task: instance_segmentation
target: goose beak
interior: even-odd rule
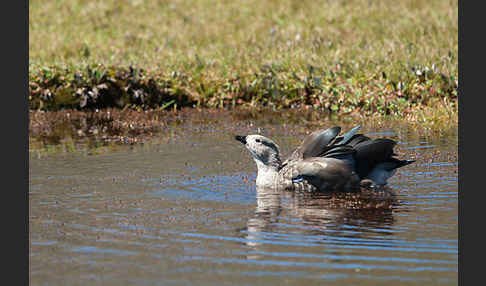
[[[246,141],[246,136],[242,136],[236,135],[235,138],[237,140],[244,144],[248,143]]]

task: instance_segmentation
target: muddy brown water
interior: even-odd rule
[[[337,201],[323,195],[304,195],[255,189],[256,166],[247,151],[233,138],[234,134],[256,133],[258,124],[245,122],[233,128],[218,129],[218,122],[181,127],[180,136],[171,140],[153,139],[150,144],[120,147],[113,151],[90,155],[84,151],[47,155],[30,151],[29,172],[29,285],[330,285],[458,285],[458,232],[457,135],[453,132],[445,136],[424,136],[407,127],[363,127],[363,131],[371,137],[385,136],[399,141],[397,148],[400,157],[413,158],[418,162],[401,169],[389,182],[394,197],[361,199],[345,198]],[[261,132],[275,140],[285,155],[303,139],[302,126],[278,126],[270,122]]]

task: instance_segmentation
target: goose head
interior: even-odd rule
[[[243,144],[250,153],[254,159],[256,163],[259,170],[264,169],[268,169],[277,170],[281,167],[280,153],[280,149],[278,145],[272,140],[263,136],[259,135],[252,135],[242,136],[238,135],[234,138]]]

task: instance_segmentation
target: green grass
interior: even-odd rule
[[[432,0],[345,0],[221,1],[211,0],[189,1],[113,1],[63,1],[29,0],[29,73],[31,84],[31,103],[46,88],[53,94],[61,93],[64,102],[75,96],[73,73],[78,72],[89,78],[87,68],[110,72],[111,67],[128,70],[129,65],[144,69],[145,82],[153,78],[160,87],[169,88],[159,102],[160,107],[168,104],[175,94],[187,96],[186,104],[219,107],[239,104],[251,106],[264,105],[283,107],[310,105],[333,112],[408,116],[418,109],[424,114],[434,114],[433,110],[445,107],[452,119],[457,118],[458,52],[458,1]],[[71,84],[49,86],[45,82],[50,80],[48,73],[54,74]],[[434,113],[436,117],[443,118],[442,114]],[[39,108],[38,103],[30,108]],[[422,112],[429,107],[432,111]]]

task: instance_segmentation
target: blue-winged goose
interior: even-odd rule
[[[345,134],[338,136],[341,131],[341,127],[334,127],[324,130],[315,131],[305,138],[301,145],[293,151],[287,159],[282,163],[278,145],[272,140],[260,135],[236,136],[234,138],[244,144],[256,162],[258,170],[256,182],[257,187],[267,187],[301,191],[358,191],[360,186],[365,184],[386,185],[389,178],[395,174],[398,168],[410,164],[414,160],[399,160],[393,156],[397,155],[392,151],[397,142],[390,139],[382,138],[373,140],[361,134],[355,134],[361,126],[357,126]]]

